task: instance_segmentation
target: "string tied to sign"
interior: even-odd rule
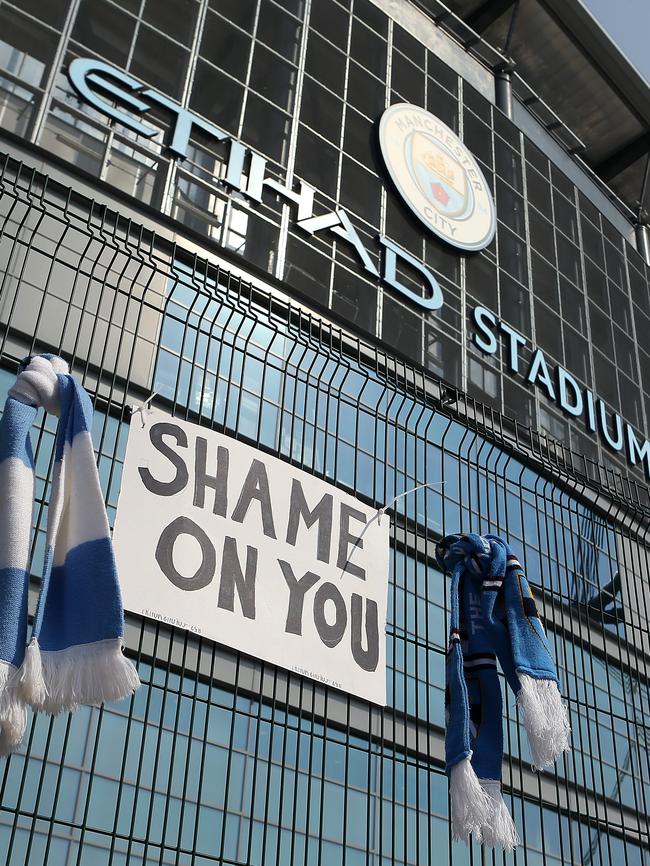
[[[154,391],[140,404],[135,404],[131,406],[131,413],[132,419],[136,414],[140,414],[143,429],[146,425],[146,417],[153,411],[151,404],[154,398],[158,396],[158,392]]]
[[[379,524],[381,524],[381,519],[387,511],[389,509],[399,500],[404,497],[421,489],[427,488],[432,489],[444,486],[444,482],[433,482],[431,483],[423,483],[416,486],[395,496],[395,497],[377,511],[375,516]]]
[[[397,495],[383,506],[378,509],[367,522],[355,542],[353,550],[363,546],[361,543],[364,536],[370,527],[376,520],[378,525],[381,525],[381,519],[392,506],[400,499],[423,488],[433,488],[444,486],[444,482],[432,482],[430,483],[423,483],[416,486]],[[340,573],[340,579],[344,578],[345,568]]]

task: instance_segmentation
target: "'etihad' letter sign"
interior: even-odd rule
[[[195,633],[383,706],[386,700],[385,630],[388,579],[389,519],[379,523],[374,510],[332,485],[234,439],[154,410],[146,415],[146,424],[131,423],[114,536],[115,550],[125,609]]]
[[[141,83],[131,75],[103,61],[89,58],[75,58],[68,67],[68,77],[80,98],[137,135],[147,138],[155,138],[161,130],[141,120],[154,104],[161,107],[172,116],[167,148],[176,159],[186,159],[192,133],[197,129],[206,135],[226,144],[228,152],[224,175],[218,182],[230,191],[240,193],[254,206],[262,203],[264,194],[280,196],[293,208],[296,227],[308,236],[328,231],[349,245],[363,269],[425,311],[438,310],[443,304],[442,291],[433,273],[407,251],[383,236],[376,238],[384,257],[378,268],[346,211],[340,208],[320,214],[314,214],[315,189],[300,179],[289,187],[267,171],[267,160],[221,129],[163,94]],[[414,272],[423,291],[415,291],[399,278],[397,263],[402,267]]]

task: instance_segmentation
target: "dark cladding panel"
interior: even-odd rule
[[[498,308],[497,271],[496,266],[486,254],[482,253],[478,255],[467,256],[466,265],[466,292],[482,304],[492,309]]]
[[[343,98],[347,60],[346,54],[338,49],[325,39],[312,32],[309,37],[305,62],[305,71],[337,95]]]
[[[500,306],[503,320],[527,338],[531,336],[531,296],[529,291],[503,271],[499,271],[499,288]]]
[[[350,52],[359,64],[381,80],[385,79],[387,64],[387,48],[386,41],[365,25],[355,18],[352,25],[351,46]]]
[[[323,307],[329,306],[331,260],[303,238],[292,235],[288,238],[284,279]]]
[[[286,165],[289,154],[289,146],[291,127],[291,119],[288,113],[279,109],[254,93],[249,93],[246,104],[242,133],[242,137],[246,142],[257,150],[264,150],[270,158],[281,165]]]
[[[314,186],[332,200],[336,199],[338,168],[340,151],[314,133],[302,123],[299,127],[295,165],[298,176]]]
[[[314,80],[310,78],[306,78],[303,86],[301,108],[301,121],[326,139],[335,144],[339,143],[343,108],[343,102],[333,94]]]
[[[298,55],[301,30],[301,21],[270,0],[259,0],[259,10],[257,23],[256,38],[291,63],[297,63]]]
[[[166,0],[162,3],[157,0],[146,0],[143,13],[144,20],[171,37],[189,47],[191,44],[194,33],[199,7],[197,0]]]
[[[238,129],[244,97],[244,88],[239,83],[222,72],[213,68],[210,64],[200,58],[197,63],[194,79],[194,84],[190,100],[190,106],[209,120],[225,130],[234,134]]]
[[[426,369],[458,388],[462,387],[462,348],[460,344],[438,328],[426,323],[425,328],[425,341],[424,364]]]
[[[204,59],[240,81],[244,81],[249,61],[252,44],[250,36],[229,22],[219,16],[208,11],[204,20],[199,52]],[[273,68],[268,71],[277,73],[277,70]]]
[[[360,217],[371,226],[378,228],[380,221],[380,210],[382,185],[380,179],[357,163],[344,155],[341,172],[341,181],[340,202],[343,207]]]
[[[402,355],[409,357],[413,356],[413,347],[422,345],[423,324],[422,317],[384,293],[382,317],[382,339]]]
[[[82,46],[92,54],[98,54],[103,58],[123,68],[126,66],[137,22],[135,18],[104,0],[83,0],[77,13],[71,39],[79,45],[77,52]]]
[[[426,78],[422,69],[417,66],[395,49],[392,54],[391,77],[391,88],[395,95],[402,101],[420,105],[425,104],[425,94]]]
[[[376,330],[377,301],[377,292],[375,286],[359,277],[349,269],[337,264],[334,269],[332,303],[332,309],[353,325],[371,333]]]
[[[360,63],[357,62],[351,54],[349,65],[347,98],[349,103],[372,120],[378,119],[385,106],[385,96],[386,88],[384,83],[372,74]]]
[[[347,49],[347,44],[350,16],[348,11],[336,3],[317,3],[312,4],[309,26],[334,45],[344,51]]]
[[[144,25],[139,28],[135,43],[129,69],[139,78],[158,89],[178,100],[182,95],[189,56],[187,51],[165,36]]]

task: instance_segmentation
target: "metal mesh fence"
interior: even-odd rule
[[[128,617],[127,641],[144,686],[131,700],[61,716],[33,718],[23,751],[0,764],[0,852],[9,864],[323,864],[335,866],[477,862],[650,864],[647,807],[650,790],[646,735],[650,706],[648,683],[648,491],[481,405],[341,327],[321,319],[273,288],[253,287],[164,235],[159,236],[6,158],[0,173],[0,391],[5,394],[20,359],[35,351],[61,351],[94,398],[97,459],[111,522],[115,516],[131,406],[155,390],[155,403],[173,414],[221,430],[345,488],[376,508],[421,483],[440,485],[400,499],[392,511],[388,628],[388,705],[382,709],[162,623]],[[443,752],[446,580],[434,565],[435,540],[460,528],[503,534],[516,549],[536,590],[570,708],[574,748],[551,773],[533,774],[511,695],[505,703],[506,749],[503,783],[525,845],[513,856],[451,842]],[[35,595],[43,549],[54,426],[44,417],[35,433],[37,478],[32,569]]]

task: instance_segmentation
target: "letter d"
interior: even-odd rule
[[[443,297],[441,289],[433,274],[420,261],[405,250],[383,236],[379,236],[379,242],[385,249],[383,280],[394,289],[414,303],[428,310],[438,310],[443,304]],[[424,281],[430,292],[429,297],[423,297],[417,294],[398,280],[396,271],[398,258],[405,262],[424,276]]]
[[[563,368],[558,365],[556,372],[559,396],[559,404],[564,411],[574,416],[579,416],[583,413],[584,402],[581,389],[577,381]],[[569,397],[573,398],[570,401]],[[568,391],[571,392],[570,396]]]

